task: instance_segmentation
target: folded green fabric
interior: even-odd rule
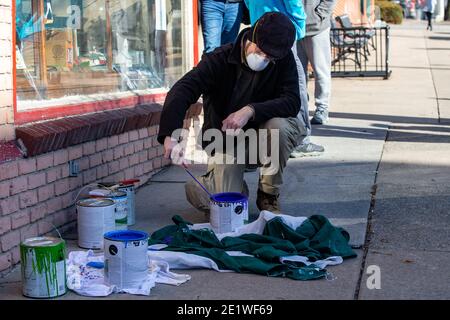
[[[190,230],[188,226],[193,224],[176,215],[172,218],[174,225],[167,226],[153,233],[149,240],[149,245],[158,244],[168,244],[163,250],[189,253],[209,258],[215,261],[221,270],[231,270],[241,273],[252,273],[276,277],[286,277],[297,280],[307,280],[325,277],[327,273],[327,269],[321,269],[313,264],[308,266],[300,262],[294,262],[280,263],[280,257],[298,255],[308,257],[310,261],[322,260],[334,256],[340,256],[344,259],[356,257],[356,254],[349,245],[349,233],[343,229],[333,226],[326,217],[319,215],[313,215],[307,219],[295,230],[285,224],[279,216],[267,222],[262,235],[258,234],[245,234],[238,237],[225,237],[220,241],[211,229]],[[226,251],[240,251],[253,256],[230,256]]]

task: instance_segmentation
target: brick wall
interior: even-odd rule
[[[107,181],[119,181],[125,179],[136,178],[141,179],[139,185],[143,184],[163,166],[168,165],[168,161],[162,158],[163,148],[156,140],[158,125],[147,128],[131,131],[47,153],[25,159],[22,158],[0,164],[0,276],[5,274],[16,264],[20,262],[19,243],[24,239],[35,236],[45,234],[53,230],[52,223],[62,232],[74,227],[76,220],[74,200],[81,187],[94,182]],[[77,160],[81,171],[78,177],[69,177],[68,160]]]
[[[12,74],[12,14],[11,10],[12,0],[0,0],[0,142],[13,139],[14,137],[14,131],[13,118],[14,114],[13,109],[13,99],[12,88],[13,87]]]

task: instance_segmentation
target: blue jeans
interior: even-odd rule
[[[243,2],[235,3],[229,3],[225,0],[201,0],[201,16],[202,30],[204,42],[204,52],[211,52],[216,48],[228,43],[234,42],[238,34],[243,12]]]

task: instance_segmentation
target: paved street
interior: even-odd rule
[[[330,121],[326,126],[313,127],[313,142],[325,145],[326,151],[323,156],[289,160],[282,191],[281,202],[283,213],[296,216],[325,215],[336,225],[344,227],[351,233],[351,243],[359,256],[329,270],[335,276],[335,280],[298,281],[244,274],[222,273],[206,270],[179,271],[192,275],[192,280],[178,287],[157,284],[149,297],[125,295],[111,295],[110,299],[450,299],[449,277],[446,268],[450,261],[450,24],[436,24],[433,32],[425,32],[425,22],[406,21],[400,26],[393,26],[391,30],[391,54],[390,63],[392,74],[389,80],[362,78],[333,79],[333,88]],[[147,185],[139,189],[137,195],[137,225],[133,228],[151,232],[170,223],[173,215],[178,214],[194,223],[203,221],[203,216],[190,207],[185,199],[183,182],[190,179],[182,168],[170,167],[155,175]],[[21,299],[20,269],[16,268],[14,272],[0,281],[0,299]],[[245,178],[250,188],[250,212],[253,217],[257,215],[256,200],[257,173],[246,173]],[[372,265],[379,266],[381,273],[381,289],[368,289],[366,269]],[[59,299],[87,299],[70,292]],[[67,234],[71,248],[76,249],[75,234]],[[198,166],[192,171],[202,173],[202,166]],[[310,83],[310,95],[314,84]]]

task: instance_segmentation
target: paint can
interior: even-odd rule
[[[248,198],[244,194],[233,192],[226,192],[212,195],[210,199],[210,222],[214,231],[217,233],[222,233],[233,232],[238,228],[248,223]]]
[[[66,270],[65,257],[66,251],[65,240],[51,237],[36,237],[27,239],[20,244],[22,280],[22,287],[23,295],[32,298],[51,298],[60,296],[65,294],[67,290],[66,283]]]
[[[118,230],[127,230],[128,228],[128,204],[127,193],[122,191],[115,191],[110,193],[107,197],[109,199],[113,200],[115,204],[115,229]]]
[[[114,200],[102,198],[90,198],[88,199],[82,199],[77,202],[77,212],[78,218],[77,222],[78,226],[78,243],[79,247],[87,249],[103,249],[104,244],[103,239],[105,233],[111,231],[115,231],[115,205]]]
[[[127,185],[122,185],[118,187],[117,191],[125,192],[127,195],[128,219],[127,220],[128,227],[135,224],[135,188],[134,184],[125,184]]]
[[[116,286],[120,289],[133,288],[139,287],[148,275],[148,259],[147,252],[149,235],[145,232],[130,230],[118,230],[109,232],[104,235],[104,250],[105,260],[104,277],[107,284]]]

